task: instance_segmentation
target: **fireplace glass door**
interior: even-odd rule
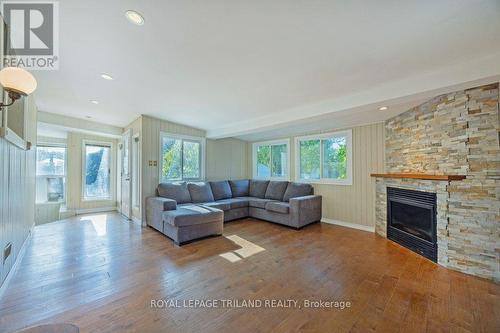
[[[387,234],[388,238],[434,261],[437,261],[436,209],[437,205],[435,193],[387,187]]]

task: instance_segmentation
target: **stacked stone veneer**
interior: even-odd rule
[[[376,184],[376,232],[385,237],[387,225],[387,205],[386,190],[387,186],[397,187],[437,193],[437,206],[438,263],[447,267],[478,276],[500,280],[500,202],[499,85],[495,84],[452,93],[438,97],[387,121],[385,142],[386,156],[386,173],[413,173],[458,175],[467,175],[467,180],[447,182],[409,179],[394,179],[378,178]]]

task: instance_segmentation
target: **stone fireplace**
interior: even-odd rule
[[[447,191],[448,187],[451,182],[448,181],[400,178],[386,178],[378,177],[376,183],[376,233],[387,238],[387,188],[394,188],[420,191],[435,194],[436,198],[436,226],[437,262],[442,265],[448,267],[448,248],[449,236],[448,232],[449,222],[448,210],[449,204],[448,200],[449,196]]]
[[[499,133],[500,129],[499,112],[499,90],[498,83],[436,97],[417,107],[386,121],[385,146],[386,153],[385,162],[387,174],[378,174],[376,182],[376,233],[387,238],[388,224],[388,204],[387,189],[391,188],[424,192],[435,195],[436,201],[435,209],[436,227],[437,261],[440,265],[474,275],[500,281],[500,154]],[[410,173],[413,177],[404,177]]]

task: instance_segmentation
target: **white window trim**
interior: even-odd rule
[[[344,185],[349,186],[353,184],[353,165],[352,160],[353,156],[352,145],[352,129],[306,136],[295,137],[295,178],[297,182],[316,184],[321,184]],[[347,178],[343,180],[338,180],[325,178],[315,179],[300,179],[300,142],[308,140],[320,140],[335,137],[345,137],[347,138],[347,167],[346,165]],[[323,148],[320,144],[320,174],[323,174]]]
[[[36,146],[35,151],[36,153],[38,147],[46,147],[61,148],[65,148],[64,172],[64,175],[36,175],[36,178],[41,177],[39,178],[59,177],[63,177],[65,182],[64,187],[64,200],[56,202],[56,203],[60,203],[61,205],[65,206],[67,202],[68,184],[67,170],[68,164],[67,166],[68,158],[68,151],[67,144],[63,143],[52,143],[38,142]],[[42,202],[36,202],[39,203],[52,203],[48,201],[44,201]],[[36,160],[36,164],[38,162],[37,158]]]
[[[65,153],[64,168],[64,174],[62,175],[35,175],[38,177],[61,177],[67,178],[67,158],[68,152],[67,145],[62,143],[40,143],[40,142],[36,144],[35,152],[38,147],[43,147],[60,148],[64,148],[66,149]]]
[[[252,144],[252,173],[254,179],[277,180],[285,180],[290,181],[290,169],[291,165],[290,154],[290,139],[279,139],[277,140],[272,140],[268,141],[256,142]],[[283,177],[272,177],[272,169],[271,172],[271,177],[259,177],[257,174],[257,147],[264,145],[280,145],[282,144],[286,144],[287,150],[287,158],[286,175]]]
[[[206,138],[203,137],[191,136],[160,131],[159,140],[158,157],[158,177],[160,183],[163,182],[162,175],[162,168],[163,164],[162,153],[162,146],[163,138],[166,137],[176,139],[193,141],[200,142],[201,146],[201,155],[200,178],[183,178],[180,180],[164,180],[167,182],[190,181],[196,182],[197,181],[205,181],[206,149]]]
[[[133,157],[135,156],[136,159],[135,164],[133,163],[132,176],[134,176],[134,170],[135,172],[135,176],[132,181],[135,182],[136,188],[136,193],[132,195],[132,207],[140,210],[141,196],[141,160],[142,156],[141,147],[141,142],[140,133],[136,133],[136,134],[132,136],[132,163],[134,161]],[[137,148],[134,155],[134,148],[136,138],[138,141]],[[132,184],[132,189],[134,188],[134,184]],[[134,202],[134,196],[135,198],[137,202]]]
[[[0,112],[1,117],[0,126],[0,136],[23,150],[27,150],[31,149],[30,144],[27,140],[27,126],[28,118],[27,120],[28,106],[28,99],[26,96],[16,103],[23,103],[23,107],[22,111],[23,113],[23,135],[22,137],[13,130],[8,127],[8,119],[9,107],[4,107]],[[9,103],[9,97],[4,89],[0,95],[0,99],[5,103]]]
[[[81,200],[84,202],[114,201],[116,200],[116,179],[114,171],[115,167],[115,158],[114,153],[115,151],[113,142],[106,141],[86,140],[82,140],[82,164],[81,187]],[[86,164],[86,145],[95,145],[108,146],[110,149],[110,196],[101,198],[91,197],[87,198],[85,195],[85,186]]]

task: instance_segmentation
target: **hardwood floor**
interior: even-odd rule
[[[500,332],[500,286],[492,282],[445,269],[387,240],[370,233],[331,225],[317,224],[306,227],[299,231],[262,221],[249,219],[232,222],[225,225],[224,235],[231,238],[222,237],[210,238],[178,247],[173,242],[154,230],[126,221],[116,214],[95,214],[70,219],[37,227],[19,267],[0,302],[0,332],[10,332],[24,327],[42,323],[74,323],[83,332],[291,332],[296,331],[319,332],[423,332]],[[219,307],[215,308],[151,307],[151,300],[186,300],[295,300],[302,306],[304,300],[349,301],[352,306],[344,309],[278,308],[251,308]]]

